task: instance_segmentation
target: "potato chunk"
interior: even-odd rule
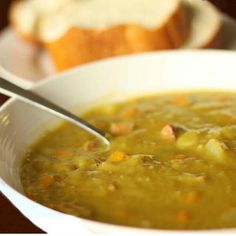
[[[182,150],[186,150],[190,148],[196,147],[199,141],[200,136],[198,132],[196,131],[187,131],[187,132],[180,136],[177,141],[177,147]]]
[[[216,139],[211,139],[206,143],[205,148],[206,154],[214,160],[218,162],[224,162],[227,158],[228,160],[229,155],[227,146],[222,142]]]

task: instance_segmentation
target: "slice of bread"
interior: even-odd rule
[[[80,64],[96,60],[113,56],[165,49],[171,49],[180,47],[187,38],[189,29],[187,15],[184,8],[179,1],[159,0],[149,0],[150,4],[154,2],[159,2],[159,8],[159,12],[163,2],[166,1],[163,5],[163,10],[169,10],[164,14],[156,15],[156,21],[146,23],[141,19],[146,17],[141,14],[141,7],[136,13],[139,20],[129,19],[126,15],[126,19],[114,21],[112,25],[108,22],[112,21],[112,15],[108,17],[107,23],[102,22],[96,26],[82,26],[83,22],[79,25],[72,27],[57,39],[49,40],[44,39],[45,45],[55,61],[58,70],[64,70]],[[149,14],[144,12],[152,11],[153,5],[144,11],[143,14]],[[168,2],[173,6],[170,8],[164,7]],[[132,12],[133,10],[127,11],[127,15]],[[155,14],[153,14],[151,18],[155,18]],[[91,25],[96,25],[94,21]],[[140,4],[145,2],[141,0]],[[121,12],[118,17],[122,16]],[[103,12],[101,7],[100,11]],[[45,32],[43,29],[41,32]]]
[[[27,0],[20,1],[13,5],[11,12],[11,19],[12,23],[20,34],[25,38],[35,42],[39,42],[46,46],[55,61],[58,70],[63,70],[74,66],[83,63],[103,58],[124,54],[163,49],[178,48],[186,40],[189,30],[187,14],[180,0],[119,0],[59,0],[58,2],[54,0],[47,0],[48,6],[41,6],[45,2],[41,0]],[[48,10],[44,11],[45,7]]]
[[[39,0],[24,0],[14,4],[11,10],[11,19],[12,23],[18,32],[26,39],[43,44],[51,55],[55,63],[58,70],[64,70],[80,64],[96,60],[113,56],[156,50],[180,48],[194,48],[215,47],[220,45],[221,27],[221,20],[218,12],[211,4],[201,0],[118,0],[49,0],[45,1]],[[189,30],[189,22],[191,26]]]
[[[187,39],[181,48],[185,49],[194,48],[218,48],[222,47],[223,42],[222,35],[222,18],[219,11],[210,2],[201,0],[182,0],[188,10],[190,26],[190,33]]]

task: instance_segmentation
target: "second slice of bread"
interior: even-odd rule
[[[223,43],[222,32],[222,18],[220,13],[214,5],[207,1],[197,0],[182,0],[185,5],[186,9],[188,10],[190,27],[190,31],[189,35],[187,39],[181,47],[181,48],[186,49],[193,48],[218,48],[222,47]]]
[[[189,31],[188,20],[186,10],[180,0],[128,0],[60,0],[57,6],[52,7],[56,10],[48,9],[48,14],[36,9],[41,7],[42,0],[27,0],[19,3],[13,7],[12,14],[13,24],[17,29],[25,38],[29,38],[44,44],[53,58],[58,70],[64,70],[83,63],[113,56],[148,51],[177,48],[181,46],[186,39]],[[17,14],[22,15],[25,7],[26,13],[29,14],[30,24],[25,23],[17,20]],[[33,8],[30,14],[30,8]],[[36,28],[32,27],[35,24]]]

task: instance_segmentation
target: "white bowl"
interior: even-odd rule
[[[134,56],[120,57],[86,65],[58,75],[35,86],[33,90],[42,95],[68,109],[75,109],[81,112],[100,103],[107,103],[112,101],[125,99],[132,96],[141,96],[148,93],[155,93],[172,90],[219,89],[224,89],[236,90],[235,65],[236,67],[236,53],[232,52],[218,51],[166,51],[168,52],[151,53]],[[43,111],[37,109],[14,99],[12,99],[0,108],[0,189],[7,198],[27,217],[36,225],[47,232],[53,232],[68,233],[68,229],[72,232],[86,232],[86,229],[91,232],[130,235],[154,235],[161,232],[169,232],[161,230],[150,230],[119,226],[91,221],[67,215],[50,209],[34,202],[27,198],[23,195],[19,175],[19,168],[23,154],[27,147],[34,142],[41,134],[55,125],[59,120]],[[232,231],[236,232],[236,228],[224,231]]]

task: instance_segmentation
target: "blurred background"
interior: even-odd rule
[[[21,213],[10,204],[0,193],[0,209],[1,207],[0,216],[0,233],[38,233],[43,232],[34,226],[34,225],[21,215]],[[236,0],[209,0],[214,4],[223,12],[231,17],[236,19]],[[7,27],[8,23],[8,19],[7,15],[10,4],[14,1],[11,0],[0,0],[0,31]],[[1,95],[0,96],[0,104],[4,102],[7,98]],[[201,1],[205,1],[207,0],[203,0]]]

